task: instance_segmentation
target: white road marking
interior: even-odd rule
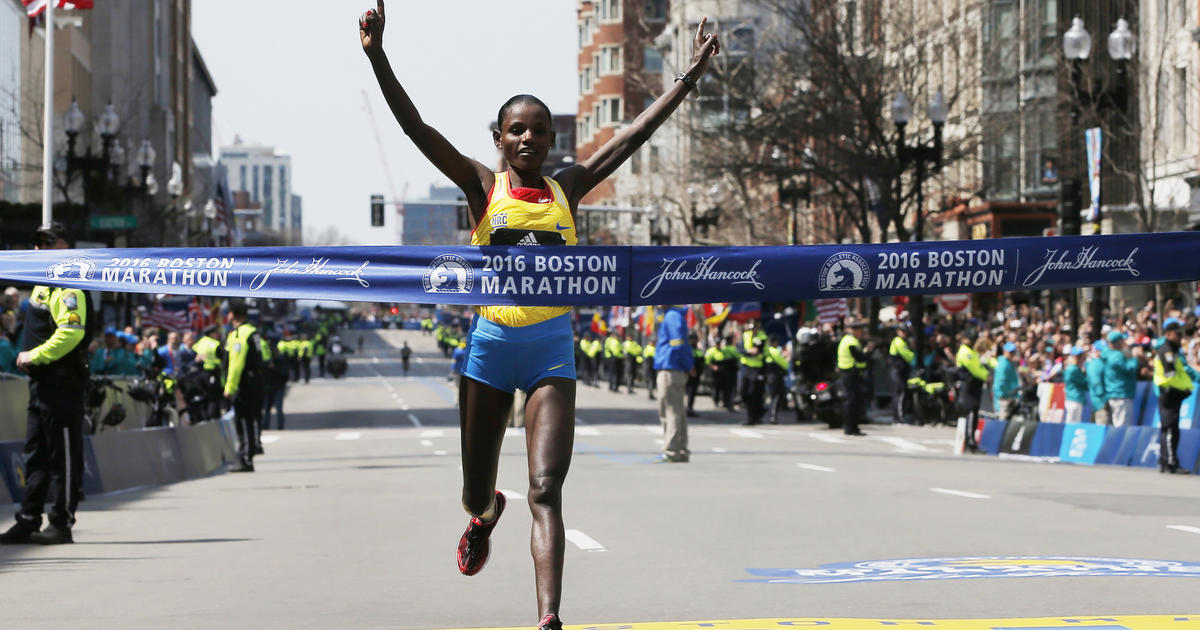
[[[419,428],[423,426],[419,419],[415,414],[409,413],[408,416],[409,420],[413,423],[414,426]]]
[[[442,456],[447,455],[447,451],[443,450],[435,450],[433,454],[436,456]]]
[[[829,467],[812,464],[802,463],[797,463],[797,467],[807,470],[819,472],[831,473],[836,472],[836,469]]]
[[[274,435],[261,436],[261,442],[264,444],[271,444],[277,442],[281,437]]]
[[[585,436],[597,436],[601,435],[600,431],[593,427],[583,427],[577,426],[575,430],[576,435]]]
[[[372,359],[371,360],[373,364],[377,364],[381,362],[380,361],[378,357],[372,357]]]
[[[363,435],[359,432],[344,432],[336,435],[335,439],[341,441],[359,440]]]
[[[575,545],[582,550],[592,552],[603,552],[608,551],[600,543],[579,530],[573,529],[567,529],[565,533],[567,540]]]
[[[756,430],[739,428],[734,428],[729,431],[739,437],[757,439],[765,439],[765,435]]]
[[[810,437],[819,441],[832,444],[845,444],[850,443],[846,439],[832,435],[830,435],[819,433],[809,433]]]
[[[521,493],[512,490],[506,489],[498,489],[507,499],[516,500],[520,500],[525,499],[525,495]]]
[[[401,409],[405,411],[406,411],[410,410],[410,406],[407,404],[403,404],[403,402],[400,406]]]
[[[441,438],[444,434],[444,430],[434,429],[430,429],[421,432],[420,435],[421,438]]]
[[[1200,534],[1200,527],[1189,526],[1181,525],[1170,525],[1166,528],[1179,531],[1196,534]]]
[[[711,449],[713,453],[727,453],[728,449],[721,447],[714,447]]]
[[[424,362],[423,358],[419,357],[416,358],[416,363],[420,364],[424,363]]]
[[[935,487],[930,489],[930,491],[943,494],[975,499],[988,499],[992,498],[988,495],[970,492]]]
[[[643,425],[644,430],[650,434],[659,435],[661,434],[663,429],[659,426],[649,426]]]
[[[520,427],[507,427],[505,431],[505,437],[515,437],[524,435],[524,429]]]
[[[420,440],[420,445],[425,447],[429,447],[433,446],[434,443],[430,440],[424,439],[426,440]]]
[[[896,436],[870,436],[873,438],[891,445],[901,452],[930,452],[934,450],[906,438]]]

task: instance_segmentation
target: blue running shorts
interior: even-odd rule
[[[462,372],[464,376],[510,393],[518,388],[527,392],[542,379],[549,377],[576,379],[573,332],[569,313],[533,325],[518,327],[503,326],[477,315],[473,319],[467,339],[466,356]]]

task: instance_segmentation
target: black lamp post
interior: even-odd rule
[[[808,204],[811,199],[811,174],[815,158],[811,148],[806,146],[801,156],[800,170],[804,176],[804,180],[798,184],[787,181],[792,174],[788,153],[778,146],[772,149],[771,158],[776,172],[778,197],[780,201],[788,203],[789,213],[788,245],[800,245],[798,218],[798,201],[803,198]]]
[[[915,223],[912,241],[923,241],[924,219],[924,205],[923,185],[928,173],[927,166],[932,166],[934,172],[940,170],[944,153],[943,144],[943,128],[948,116],[948,108],[940,88],[930,103],[928,109],[928,115],[934,127],[934,138],[928,143],[919,141],[911,145],[905,143],[905,129],[912,116],[912,107],[904,92],[900,91],[891,106],[892,119],[897,129],[896,150],[901,169],[897,177],[897,204],[901,200],[902,173],[911,166],[915,168],[915,178],[917,197]],[[924,318],[924,299],[922,295],[910,296],[909,306],[918,371],[923,370]]]
[[[80,173],[82,177],[83,205],[84,213],[81,231],[88,240],[91,236],[91,207],[89,202],[99,182],[108,180],[112,163],[112,149],[120,121],[111,103],[107,105],[104,112],[98,120],[97,130],[101,138],[101,154],[97,156],[93,155],[91,144],[87,143],[82,156],[76,153],[77,139],[87,119],[74,98],[64,117],[64,127],[67,137],[67,153],[64,161],[67,181],[69,182],[74,173]]]
[[[1083,85],[1082,66],[1091,54],[1092,39],[1080,17],[1075,17],[1063,38],[1063,50],[1070,67],[1071,111],[1071,132],[1068,144],[1079,138],[1079,124],[1083,106],[1094,107],[1100,114],[1111,108],[1124,111],[1127,105],[1127,65],[1135,51],[1135,42],[1127,20],[1119,18],[1107,41],[1108,54],[1115,63],[1116,81],[1110,90],[1099,84]],[[1068,162],[1073,167],[1071,177],[1062,183],[1062,234],[1067,235],[1079,235],[1082,227],[1079,211],[1089,199],[1084,198],[1079,181],[1086,173],[1086,163],[1082,170],[1074,159]],[[1094,287],[1091,308],[1095,338],[1099,338],[1105,301],[1102,297],[1105,287]],[[1073,333],[1079,334],[1079,317],[1077,291],[1071,290],[1071,321]],[[1089,217],[1092,234],[1100,234],[1102,218],[1098,199]]]

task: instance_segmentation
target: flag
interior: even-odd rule
[[[761,303],[757,302],[739,302],[730,304],[727,311],[727,318],[731,320],[744,322],[749,320],[761,318]]]
[[[729,313],[729,303],[705,303],[702,308],[705,319],[705,323],[709,325],[717,325],[721,324]]]
[[[593,314],[590,328],[592,332],[601,335],[606,335],[609,330],[605,321],[598,310]]]
[[[161,302],[156,302],[147,316],[143,321],[142,326],[156,326],[171,331],[179,331],[187,329],[189,325],[188,311],[184,308],[172,309],[165,308]]]
[[[848,315],[848,304],[846,298],[827,298],[823,299],[818,299],[814,301],[818,313],[817,320],[819,324],[832,324]]]
[[[686,310],[686,323],[689,330],[695,330],[698,325],[698,320],[696,314],[696,307],[688,307]]]
[[[215,319],[210,308],[201,304],[198,298],[193,298],[188,307],[188,311],[189,327],[195,331],[201,331],[214,323]]]
[[[58,0],[55,6],[57,9],[78,10],[92,9],[94,4],[93,0]],[[45,11],[47,4],[47,0],[22,0],[27,12],[27,15],[32,18],[40,15]]]

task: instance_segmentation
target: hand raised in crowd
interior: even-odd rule
[[[705,15],[700,22],[693,43],[693,67],[703,73],[707,66],[710,57],[719,54],[720,48],[717,33],[704,33],[708,18]],[[382,0],[380,0],[381,13],[382,11]]]

